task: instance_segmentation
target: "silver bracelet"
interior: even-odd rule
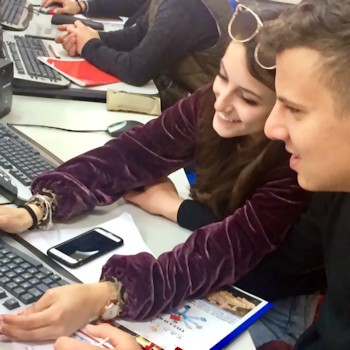
[[[47,230],[51,228],[53,226],[52,217],[52,208],[51,204],[44,196],[40,194],[37,194],[33,196],[44,204],[43,217],[38,223],[37,228],[39,228],[43,230]]]
[[[55,194],[51,191],[44,189],[42,192],[34,195],[26,202],[26,205],[33,204],[40,208],[43,214],[42,219],[37,223],[36,228],[47,230],[53,226],[52,217],[57,204]]]

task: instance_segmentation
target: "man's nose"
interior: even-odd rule
[[[281,111],[279,111],[279,109],[276,104],[275,106],[272,110],[265,124],[264,131],[267,137],[273,140],[279,140],[286,141],[288,137],[288,131],[286,125],[284,125],[281,115]]]

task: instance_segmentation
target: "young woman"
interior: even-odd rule
[[[104,281],[95,284],[66,286],[50,290],[36,303],[20,315],[2,315],[0,332],[12,338],[37,340],[51,338],[70,333],[87,323],[92,316],[100,315],[105,319],[112,316],[133,320],[145,320],[172,309],[188,298],[197,298],[226,284],[236,282],[284,241],[290,228],[307,204],[310,195],[298,186],[295,174],[289,167],[289,157],[282,143],[267,140],[263,132],[264,124],[275,102],[274,71],[261,68],[257,62],[264,65],[263,56],[258,51],[255,37],[261,22],[277,16],[279,11],[262,8],[258,16],[246,7],[238,5],[230,27],[233,38],[221,63],[220,71],[212,87],[206,86],[178,103],[142,128],[131,130],[101,147],[86,153],[37,178],[32,185],[34,195],[25,208],[16,209],[0,207],[0,228],[9,232],[21,232],[32,226],[44,226],[50,223],[51,212],[55,220],[63,220],[98,206],[112,203],[128,191],[150,185],[191,161],[195,160],[199,180],[192,192],[196,203],[205,206],[214,212],[219,221],[196,230],[186,242],[163,254],[157,259],[146,253],[130,256],[113,256],[104,266],[102,274]],[[182,211],[184,201],[178,199],[164,207]],[[309,271],[300,271],[299,280],[307,280]],[[242,26],[242,16],[251,26]],[[294,295],[302,294],[304,285]],[[289,276],[283,276],[285,286]],[[279,294],[271,287],[275,298]],[[105,309],[114,311],[107,316]]]

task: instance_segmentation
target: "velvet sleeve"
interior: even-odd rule
[[[296,175],[289,167],[287,160],[283,165],[270,170],[249,200],[240,208],[221,222],[211,224],[195,231],[186,242],[175,247],[172,251],[164,253],[157,259],[147,253],[141,253],[134,256],[121,256],[115,255],[111,257],[103,268],[102,277],[115,277],[122,283],[127,294],[127,299],[121,317],[130,320],[145,320],[151,318],[160,313],[170,311],[186,299],[200,297],[212,290],[236,281],[260,262],[265,255],[275,250],[285,238],[288,230],[305,207],[309,199],[309,194],[301,189],[297,183]]]
[[[194,156],[198,110],[201,105],[206,88],[196,92],[189,97],[180,101],[176,104],[162,113],[160,117],[151,121],[141,128],[131,129],[125,132],[118,138],[112,140],[103,146],[90,151],[75,158],[63,164],[53,171],[47,172],[35,179],[32,185],[32,192],[36,193],[44,188],[51,189],[57,196],[58,204],[54,219],[66,219],[96,206],[108,205],[117,200],[127,191],[151,184],[183,166],[193,160]]]

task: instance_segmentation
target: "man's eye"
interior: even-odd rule
[[[285,108],[293,114],[300,112],[300,110],[296,108],[289,106],[286,105]]]
[[[218,75],[218,77],[225,81],[227,81],[227,77],[222,73],[220,72],[216,75]]]

